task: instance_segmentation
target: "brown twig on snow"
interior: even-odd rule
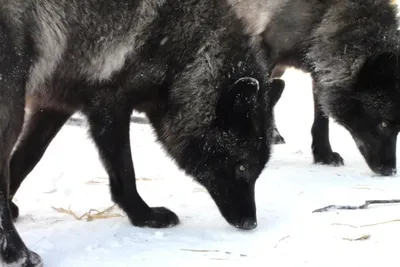
[[[394,199],[390,200],[371,200],[365,201],[364,205],[356,206],[344,205],[346,206],[334,205],[326,206],[326,207],[314,210],[312,213],[322,212],[326,212],[335,209],[344,210],[348,210],[365,209],[369,207],[369,205],[374,204],[389,204],[400,203],[400,199]]]
[[[182,248],[179,250],[184,251],[195,252],[206,253],[212,252],[214,253],[218,253],[222,251],[217,250],[213,250],[197,249],[182,249]],[[240,257],[248,257],[247,255],[243,254],[239,254]],[[233,253],[226,251],[225,254],[230,255]],[[215,257],[214,259],[216,259]]]
[[[67,210],[63,208],[56,208],[52,206],[52,208],[58,212],[71,215],[72,216],[77,220],[81,220],[83,217],[87,215],[87,213],[86,213],[81,216],[76,215],[70,208],[71,207],[67,208],[69,209]]]
[[[284,240],[290,237],[290,235],[288,235],[280,239],[276,245],[275,244],[274,248],[277,248],[280,243]]]
[[[380,225],[385,224],[397,222],[400,222],[400,219],[396,219],[388,221],[387,221],[376,223],[364,225],[359,226],[361,227],[368,227]]]
[[[207,250],[199,249],[201,250],[193,249],[179,249],[183,251],[198,252],[204,253],[211,252],[221,252],[218,250]]]
[[[400,219],[395,219],[393,220],[380,222],[376,223],[368,224],[364,225],[356,226],[350,224],[336,223],[332,223],[332,225],[346,226],[354,228],[361,228],[375,226],[391,223],[398,222],[400,222]]]
[[[86,221],[92,221],[96,219],[102,219],[111,218],[122,217],[122,215],[120,214],[108,214],[108,212],[112,210],[116,205],[114,203],[114,205],[102,211],[99,211],[95,209],[91,209],[87,212],[80,216],[76,215],[69,207],[68,210],[67,210],[63,208],[59,208],[51,207],[58,212],[68,214],[72,216],[77,220],[81,220],[85,218],[86,216]],[[93,214],[92,213],[92,212],[97,212]]]
[[[343,238],[343,240],[352,241],[360,241],[367,240],[372,236],[369,234],[365,234],[360,237],[356,238]]]

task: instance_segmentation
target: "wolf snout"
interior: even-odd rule
[[[257,221],[253,219],[246,219],[242,221],[241,229],[247,230],[251,230],[256,228],[257,226]]]
[[[393,157],[386,160],[382,160],[382,159],[378,157],[376,160],[377,161],[372,161],[370,165],[373,172],[374,172],[379,175],[384,176],[391,176],[396,175],[397,171],[396,164],[396,158],[394,155]]]
[[[385,166],[381,166],[383,167],[377,168],[377,170],[375,172],[383,176],[392,176],[397,174],[397,170],[396,167]]]
[[[237,223],[234,223],[233,226],[239,229],[244,230],[252,230],[256,228],[257,226],[257,220],[252,218],[246,218]]]
[[[368,165],[373,172],[379,175],[384,176],[392,176],[397,174],[396,159],[396,136],[392,136],[388,138],[383,138],[379,136],[376,138],[361,138],[363,139],[354,138],[357,146],[359,150],[365,159]]]
[[[378,159],[375,161],[372,159],[370,164],[369,164],[373,172],[374,172],[379,175],[384,176],[391,176],[396,175],[397,171],[395,160],[395,157],[390,159],[386,162],[382,162],[381,157],[380,159],[378,155]]]

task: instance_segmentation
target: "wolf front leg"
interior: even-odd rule
[[[116,203],[125,211],[133,225],[141,227],[162,228],[174,226],[180,222],[177,215],[165,207],[158,207],[150,208],[141,197],[137,191],[135,174],[132,160],[129,135],[130,119],[130,114],[127,110],[123,111],[123,106],[111,108],[100,107],[88,113],[91,135],[97,147],[104,166],[109,176],[110,182],[110,189],[113,201]]]
[[[21,92],[23,87],[20,83],[16,83],[9,79],[8,75],[2,74],[2,78],[0,81],[0,168],[0,266],[9,267],[38,267],[43,266],[40,256],[28,249],[22,240],[14,226],[9,205],[9,186],[10,182],[9,169],[9,160],[12,148],[16,141],[23,124],[24,108],[23,104],[25,95]],[[2,69],[2,63],[0,60],[0,74]]]
[[[13,147],[17,140],[23,126],[25,97],[25,85],[29,67],[29,60],[21,47],[16,43],[11,40],[10,34],[11,30],[5,27],[0,18],[0,266],[27,267],[38,267],[43,265],[40,256],[28,249],[22,240],[14,226],[11,216],[10,208],[8,203],[10,178],[9,173],[9,163],[10,157]]]
[[[336,166],[340,166],[344,164],[343,158],[337,153],[332,151],[329,138],[329,119],[321,110],[317,95],[318,93],[318,89],[316,86],[315,82],[313,82],[314,113],[314,120],[311,132],[312,134],[312,150],[315,164],[320,164]]]

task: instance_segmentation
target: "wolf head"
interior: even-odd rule
[[[272,110],[281,95],[285,85],[283,80],[277,79],[268,82],[257,78],[242,76],[216,90],[218,93],[216,99],[201,98],[202,104],[213,110],[209,118],[193,122],[193,119],[201,115],[196,115],[196,99],[193,99],[193,105],[192,110],[187,110],[174,104],[175,112],[171,115],[163,116],[160,128],[155,123],[155,128],[161,142],[178,165],[182,169],[199,183],[205,187],[218,207],[222,215],[229,224],[241,229],[254,229],[257,225],[255,198],[254,192],[256,181],[266,164],[270,156],[270,147],[272,139]],[[205,108],[204,113],[211,112]]]
[[[191,140],[191,144],[188,148],[192,156],[187,158],[187,165],[199,182],[206,188],[217,205],[224,218],[232,225],[238,228],[251,230],[257,226],[256,208],[254,192],[256,181],[270,157],[270,147],[272,140],[272,125],[271,121],[273,108],[280,97],[284,86],[283,80],[277,79],[273,80],[265,86],[260,86],[259,81],[250,77],[244,77],[239,79],[220,96],[216,110],[216,119],[210,133],[202,140]]]
[[[330,103],[330,114],[342,125],[348,129],[356,143],[359,150],[369,166],[375,173],[386,176],[396,174],[396,144],[397,136],[400,130],[400,56],[398,52],[382,51],[371,55],[363,64],[351,89],[346,91],[342,90],[334,91]]]

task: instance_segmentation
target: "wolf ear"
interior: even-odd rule
[[[216,110],[216,115],[218,120],[225,126],[230,126],[249,127],[253,120],[254,113],[256,112],[257,101],[257,97],[259,89],[259,81],[251,77],[243,77],[234,82],[233,85],[228,88],[221,94]]]
[[[282,94],[285,87],[285,83],[283,79],[276,78],[274,79],[268,83],[268,89],[265,93],[265,95],[266,105],[269,110],[274,108],[276,104],[279,100],[280,99]]]
[[[355,91],[359,91],[359,92],[378,89],[386,89],[391,88],[390,85],[395,83],[398,78],[399,74],[400,66],[399,55],[393,52],[387,51],[377,53],[367,59],[361,68],[359,73],[358,73]]]

